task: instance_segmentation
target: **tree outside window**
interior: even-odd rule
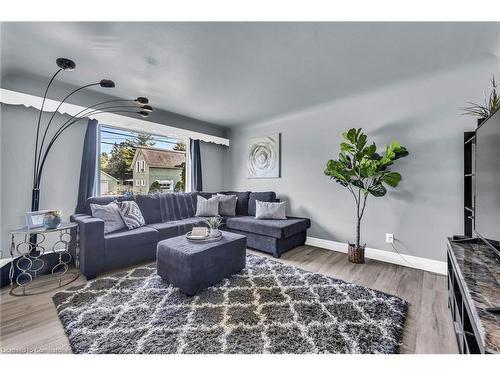
[[[185,171],[186,165],[185,160],[186,143],[182,140],[149,134],[132,132],[121,129],[111,128],[101,125],[100,182],[100,195],[110,195],[130,193],[139,194],[152,193],[166,191],[185,191]]]

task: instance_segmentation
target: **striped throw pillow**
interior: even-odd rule
[[[196,217],[210,217],[219,215],[219,200],[217,196],[213,196],[209,199],[206,199],[199,194],[197,198],[197,202]]]

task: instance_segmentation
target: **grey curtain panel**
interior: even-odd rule
[[[190,139],[190,147],[191,169],[191,191],[202,191],[202,175],[201,164],[200,145],[200,141],[196,140]]]
[[[85,205],[86,199],[94,195],[95,195],[95,182],[97,163],[97,154],[98,124],[97,120],[89,120],[85,136],[81,166],[80,178],[79,185],[77,206],[74,213],[81,213],[85,212]]]

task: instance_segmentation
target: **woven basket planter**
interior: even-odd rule
[[[359,246],[359,247],[354,244],[349,244],[348,247],[348,258],[350,262],[355,263],[364,263],[365,261],[365,246]]]

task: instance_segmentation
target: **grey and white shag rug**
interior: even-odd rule
[[[261,256],[247,255],[247,267],[243,271],[192,297],[187,296],[161,279],[156,273],[155,264],[141,266],[126,272],[119,272],[55,294],[53,300],[74,353],[398,353],[408,304],[400,298],[367,288],[296,268]]]

